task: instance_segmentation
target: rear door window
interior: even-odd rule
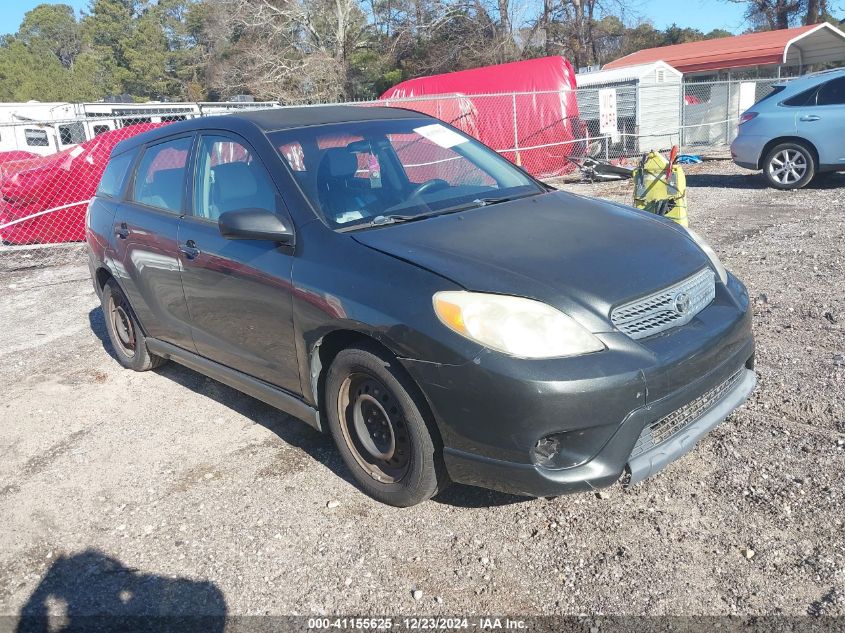
[[[825,105],[841,105],[845,104],[845,77],[841,77],[830,81],[821,86],[818,92],[816,104],[820,106]]]
[[[184,207],[184,195],[187,163],[192,141],[192,137],[183,137],[151,146],[146,149],[136,171],[132,193],[132,200],[148,206],[180,214]]]
[[[96,194],[97,196],[118,197],[122,188],[122,184],[135,156],[135,152],[129,151],[113,158],[108,163],[100,181]]]

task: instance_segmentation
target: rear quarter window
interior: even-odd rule
[[[818,86],[815,86],[783,101],[782,104],[791,107],[801,107],[811,105],[815,105],[815,98],[818,90]]]
[[[121,191],[123,183],[134,159],[135,153],[130,151],[115,157],[111,159],[107,165],[101,178],[96,193],[97,196],[103,196],[113,198],[118,198]]]

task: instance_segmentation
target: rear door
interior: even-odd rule
[[[831,80],[820,86],[812,102],[800,108],[797,118],[797,130],[799,135],[814,144],[818,151],[820,164],[827,168],[835,166],[845,170],[845,77],[840,77]]]
[[[169,139],[147,146],[139,159],[124,203],[119,206],[114,225],[116,258],[122,286],[147,335],[193,350],[193,342],[188,321],[188,313],[182,286],[177,245],[178,227],[185,209],[188,165],[193,136],[186,135]]]
[[[182,282],[191,319],[193,336],[197,351],[201,355],[297,394],[301,392],[293,329],[291,272],[293,255],[290,249],[269,241],[237,240],[224,239],[219,230],[218,219],[223,212],[247,208],[261,208],[280,214],[287,225],[291,223],[276,186],[252,147],[242,137],[221,133],[208,133],[198,138],[193,179],[192,214],[184,218],[179,231],[179,254],[182,271]]]

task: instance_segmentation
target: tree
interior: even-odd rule
[[[390,0],[91,0],[80,20],[68,5],[41,4],[26,14],[17,33],[0,39],[0,97],[7,99],[95,100],[111,94],[129,93],[139,99],[219,99],[242,93],[289,103],[373,98],[403,79],[547,55],[562,55],[578,66],[600,65],[643,48],[729,36],[725,30],[706,32],[674,24],[661,31],[648,22],[631,22],[625,0]],[[753,27],[764,29],[831,20],[827,0],[725,0],[744,3]]]
[[[808,25],[816,24],[825,21],[830,18],[827,0],[731,0],[729,1],[747,5],[746,16],[751,23],[754,30],[767,30],[784,29],[801,24]]]
[[[71,6],[62,4],[57,5],[41,4],[25,14],[16,38],[25,46],[42,49],[54,55],[64,68],[71,68],[75,59],[81,51],[81,41],[79,25]]]
[[[290,101],[305,100],[335,100],[344,96],[348,89],[350,56],[364,43],[369,26],[356,0],[209,0],[216,3],[207,17],[210,23],[216,22],[219,29],[221,11],[228,17],[229,27],[225,56],[214,72],[215,88],[222,93],[231,94],[233,90]]]

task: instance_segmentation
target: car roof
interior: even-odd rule
[[[774,87],[780,87],[789,88],[796,87],[799,91],[828,80],[839,75],[845,75],[845,68],[835,68],[833,69],[828,69],[811,73],[789,80],[785,80],[774,84]]]
[[[113,155],[119,154],[149,142],[172,135],[206,129],[229,130],[237,132],[250,128],[264,133],[310,126],[349,122],[399,119],[432,118],[420,112],[400,108],[379,106],[323,105],[269,108],[235,112],[230,114],[202,117],[171,123],[158,129],[136,135],[121,142],[114,150]]]
[[[398,108],[379,106],[321,105],[313,106],[296,107],[270,108],[239,113],[235,116],[251,121],[266,131],[272,131],[313,125],[360,121],[415,118],[428,116],[414,111]]]

